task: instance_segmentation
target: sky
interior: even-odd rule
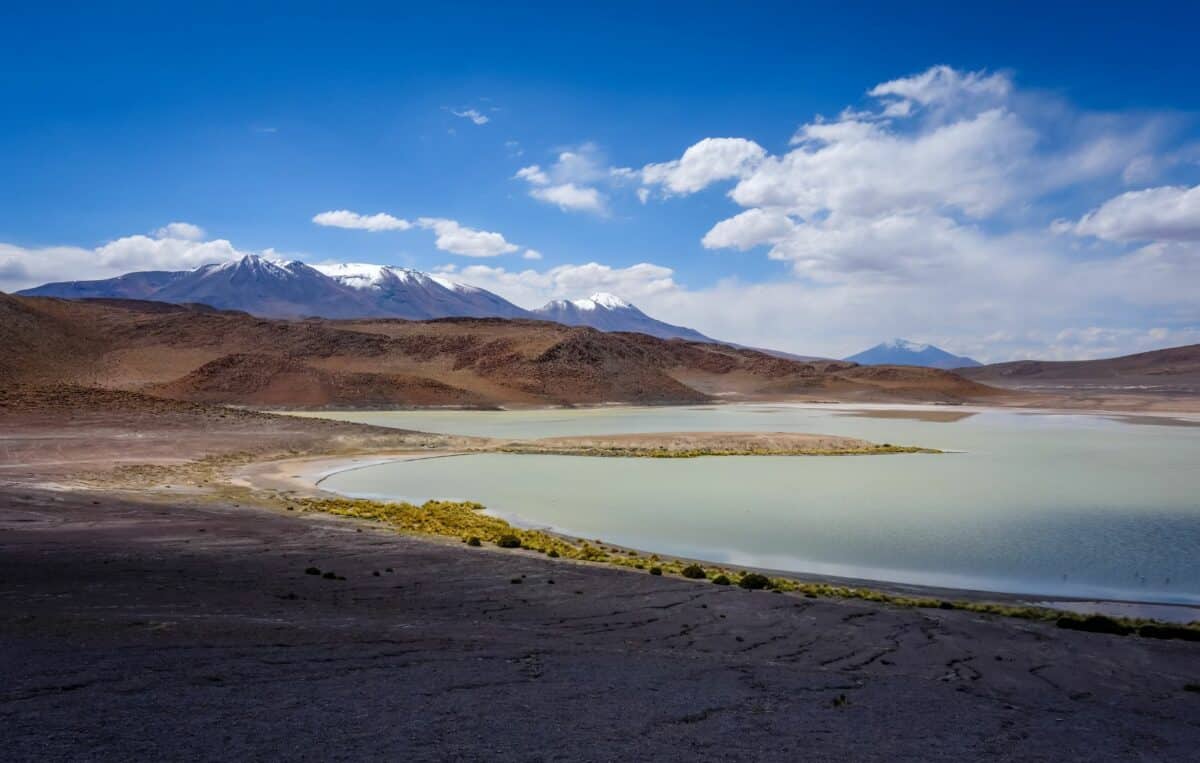
[[[445,273],[529,307],[601,291],[618,294],[654,316],[724,340],[812,355],[842,357],[896,336],[926,342],[985,361],[1102,357],[1200,341],[1200,70],[1194,48],[1200,6],[1178,3],[1043,3],[683,3],[205,4],[188,9],[160,3],[64,4],[6,8],[0,34],[0,290],[12,291],[50,281],[102,278],[136,270],[179,270],[253,253],[314,263],[371,262]]]

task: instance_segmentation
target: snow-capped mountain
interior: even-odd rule
[[[691,328],[673,325],[652,318],[633,305],[612,294],[597,293],[586,299],[553,301],[531,312],[541,318],[569,325],[589,326],[605,332],[621,331],[642,333],[665,339],[676,338],[711,343],[716,341]]]
[[[360,293],[344,286],[313,268],[298,261],[276,261],[254,255],[247,255],[238,260],[217,264],[205,265],[174,280],[148,297],[153,300],[177,303],[203,303],[219,309],[239,310],[267,317],[293,317],[314,316],[342,318],[382,315]]]
[[[528,312],[490,292],[436,276],[400,268],[360,264],[310,266],[298,261],[281,261],[248,254],[239,260],[203,266],[192,271],[131,273],[115,278],[95,281],[51,283],[21,292],[24,296],[46,296],[68,298],[133,298],[176,303],[202,303],[221,309],[240,310],[264,317],[284,318],[314,316],[334,318],[394,317],[416,320],[446,317],[534,317]]]
[[[913,342],[898,338],[878,345],[844,359],[864,365],[904,365],[946,369],[979,366],[980,362],[965,356],[957,356],[932,345]]]
[[[554,301],[533,312],[524,309],[493,293],[437,275],[399,267],[360,263],[322,264],[311,266],[297,260],[285,261],[247,254],[239,259],[178,272],[162,271],[136,272],[105,280],[51,283],[19,292],[23,295],[68,298],[120,298],[209,305],[219,309],[238,310],[269,318],[323,317],[328,318],[399,318],[421,320],[448,317],[487,317],[547,320],[575,326],[589,326],[605,332],[639,332],[662,338],[677,338],[705,342],[716,341],[690,328],[669,324],[652,318],[633,305],[613,295],[599,292],[586,299]]]
[[[442,276],[429,274],[410,269],[362,263],[315,265],[317,270],[344,286],[364,294],[376,305],[386,310],[387,314],[412,319],[442,317],[480,317],[535,318],[531,313],[486,290],[453,281]]]

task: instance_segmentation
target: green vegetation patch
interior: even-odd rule
[[[544,531],[516,528],[505,521],[482,513],[484,506],[478,503],[432,500],[419,505],[403,502],[380,502],[351,499],[314,499],[299,501],[301,509],[384,523],[397,531],[487,542],[503,548],[520,548],[544,554],[549,557],[643,569],[647,568],[647,558],[583,540],[565,538]],[[1039,607],[900,595],[870,589],[774,577],[752,572],[739,574],[717,566],[706,571],[697,564],[650,555],[651,568],[664,574],[699,579],[697,571],[718,585],[732,585],[735,577],[739,586],[753,590],[772,590],[815,598],[855,599],[905,607],[964,610],[976,613],[1049,622],[1066,629],[1166,639],[1200,641],[1200,623],[1177,625],[1146,620],[1065,614],[1061,611]]]

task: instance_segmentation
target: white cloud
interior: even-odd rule
[[[522,256],[525,260],[539,260],[543,259],[543,255],[540,251],[533,249],[526,249]]]
[[[491,119],[474,108],[470,108],[461,111],[450,109],[451,113],[456,116],[463,118],[468,119],[476,125],[481,126],[487,124]]]
[[[1070,231],[1082,236],[1090,236],[1111,241],[1200,241],[1200,185],[1189,188],[1173,186],[1158,187],[1124,193],[1109,200],[1098,208],[1086,214],[1075,225],[1058,220],[1053,227],[1057,232]]]
[[[736,341],[804,353],[843,356],[895,335],[911,336],[989,361],[1024,356],[1068,357],[1139,350],[1188,340],[1200,333],[1200,305],[1194,297],[1200,274],[1200,232],[1197,188],[1166,188],[1123,194],[1075,222],[1060,221],[1053,228],[1096,237],[1091,242],[1051,235],[1048,221],[1081,194],[1152,180],[1164,167],[1186,167],[1186,148],[1163,154],[1174,123],[1166,114],[1087,114],[1052,96],[1017,91],[1009,75],[936,68],[869,88],[870,108],[848,107],[833,120],[816,118],[799,127],[785,152],[757,154],[752,141],[743,140],[745,163],[710,161],[710,142],[695,143],[679,160],[647,166],[642,177],[668,195],[684,195],[729,180],[729,199],[743,209],[711,226],[700,242],[707,248],[745,250],[764,245],[769,258],[787,263],[795,278],[754,285],[730,280],[699,290],[675,289],[648,296],[642,306],[657,317]],[[1126,252],[1121,242],[1154,242]]]
[[[900,100],[888,103],[890,111],[886,116],[908,116],[913,103],[923,106],[959,101],[968,98],[983,98],[993,100],[1001,100],[1009,96],[1012,91],[1011,77],[1003,73],[971,72],[962,72],[945,65],[938,65],[919,74],[882,83],[867,91],[870,96],[878,98],[896,97]],[[901,107],[895,104],[910,104]]]
[[[371,215],[364,215],[348,210],[333,210],[316,214],[311,221],[322,226],[362,230],[373,232],[396,230],[408,230],[413,226],[409,221],[384,213],[379,213]]]
[[[507,241],[500,233],[477,230],[460,225],[457,221],[443,218],[420,217],[417,221],[417,225],[436,233],[435,246],[440,250],[464,256],[475,257],[491,257],[518,251],[520,247]]]
[[[608,196],[600,187],[611,187],[629,181],[634,173],[627,168],[613,168],[607,166],[597,147],[591,143],[558,152],[554,164],[544,168],[536,163],[517,170],[514,177],[530,184],[529,194],[532,198],[556,206],[564,212],[587,212],[603,216],[608,213]]]
[[[585,297],[598,291],[609,292],[630,300],[642,299],[657,294],[674,291],[679,288],[673,279],[673,269],[649,263],[639,263],[622,269],[593,262],[580,265],[562,265],[543,271],[532,270],[514,271],[483,265],[472,265],[460,269],[449,266],[442,271],[453,274],[456,279],[497,293],[515,303],[529,308],[538,307],[552,299]]]
[[[781,212],[756,208],[747,210],[733,217],[717,223],[702,239],[703,246],[710,249],[729,248],[736,248],[743,251],[762,244],[777,243],[793,231],[795,226],[789,217]]]
[[[564,211],[583,211],[603,213],[605,209],[603,198],[597,188],[587,187],[580,187],[571,182],[565,184],[536,188],[530,190],[530,196],[545,202],[554,204]]]
[[[550,182],[549,176],[536,164],[519,169],[515,175],[516,178],[523,179],[533,185],[542,186],[548,185]]]
[[[14,291],[54,281],[103,279],[134,271],[153,270],[183,270],[239,258],[248,252],[239,251],[227,240],[198,241],[182,238],[135,235],[120,238],[93,249],[68,246],[28,248],[0,242],[0,291]]]
[[[696,192],[717,181],[743,176],[757,166],[766,157],[766,150],[753,141],[740,138],[705,138],[687,149],[679,160],[647,165],[641,171],[643,182],[648,185],[660,185],[673,194],[687,194]]]
[[[155,236],[159,238],[171,238],[195,241],[202,240],[206,234],[203,228],[193,224],[185,222],[172,222],[160,228],[155,232]]]

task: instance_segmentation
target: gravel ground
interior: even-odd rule
[[[54,491],[16,485],[0,489],[0,716],[5,760],[113,759],[674,760],[1195,760],[1200,739],[1200,644],[1064,631],[1050,625],[951,611],[903,609],[863,602],[806,599],[545,559],[536,555],[402,536],[346,519],[221,504],[182,493],[175,498]],[[310,566],[346,579],[306,574]]]

